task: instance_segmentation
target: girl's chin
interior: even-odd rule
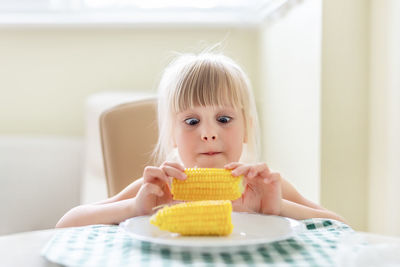
[[[198,162],[197,162],[194,167],[201,168],[224,168],[224,167],[228,162],[217,160],[206,160],[208,161],[203,160]]]

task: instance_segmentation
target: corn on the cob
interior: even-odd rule
[[[201,201],[187,202],[165,207],[159,211],[150,218],[150,222],[154,225],[158,226],[161,230],[165,230],[171,232],[178,233],[182,235],[217,235],[221,236],[228,235],[232,232],[233,226],[231,220],[232,205],[230,200],[211,201]]]
[[[200,200],[234,200],[240,197],[242,192],[242,176],[232,176],[231,171],[226,169],[210,168],[189,168],[184,170],[187,177],[185,180],[173,179],[171,191],[175,200],[195,201]]]

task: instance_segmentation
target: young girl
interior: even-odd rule
[[[265,163],[257,163],[259,143],[258,122],[254,99],[247,77],[240,67],[230,59],[222,55],[203,53],[198,55],[182,55],[167,67],[160,82],[158,110],[159,136],[158,143],[154,151],[160,166],[148,166],[144,169],[143,177],[133,182],[118,194],[101,202],[74,207],[61,218],[56,227],[80,226],[94,224],[117,224],[129,218],[154,213],[153,208],[162,204],[170,204],[174,201],[170,191],[170,185],[172,177],[185,180],[184,168],[204,168],[209,167],[230,169],[235,176],[244,175],[244,190],[242,197],[232,202],[234,210],[276,215],[300,219],[319,217],[329,218],[344,221],[341,217],[304,198],[294,187],[277,172],[272,171]]]

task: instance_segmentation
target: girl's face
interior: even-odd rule
[[[197,106],[195,107],[178,113],[176,117],[174,128],[174,140],[181,159],[186,168],[200,167],[217,168],[222,168],[227,163],[239,161],[242,151],[243,144],[245,139],[245,126],[242,112],[230,107],[204,106]]]

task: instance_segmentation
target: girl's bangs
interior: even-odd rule
[[[244,104],[239,99],[244,99],[242,89],[243,84],[240,80],[232,74],[232,70],[221,69],[221,67],[209,66],[212,64],[208,64],[205,66],[196,66],[189,70],[185,78],[179,81],[177,89],[174,94],[171,109],[177,113],[197,106],[215,106],[224,107],[228,106],[238,110],[243,108]]]

